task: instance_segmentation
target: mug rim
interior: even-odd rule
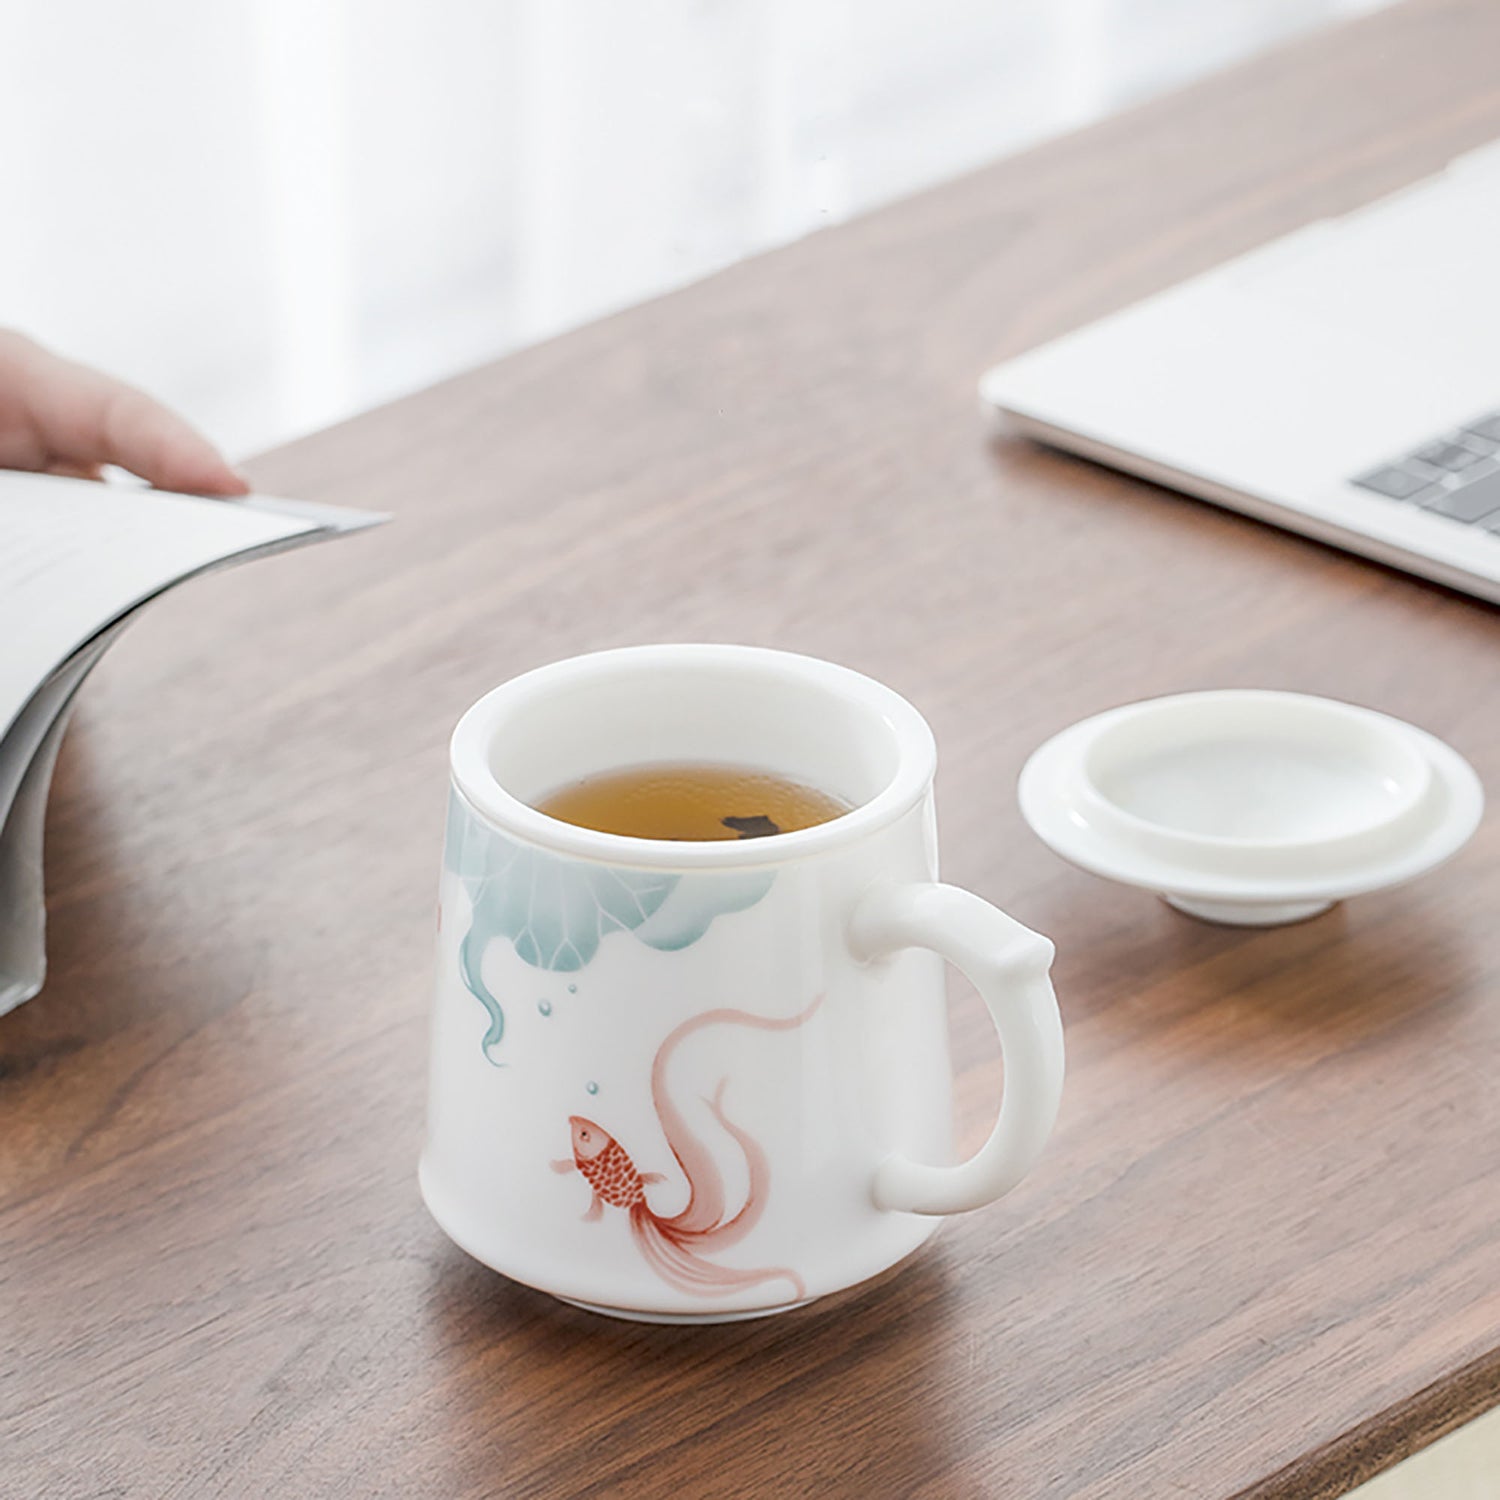
[[[917,709],[896,691],[857,671],[816,657],[764,647],[711,643],[624,646],[565,658],[524,672],[484,694],[463,714],[453,732],[449,749],[451,784],[474,815],[504,835],[567,857],[617,866],[675,870],[739,870],[779,865],[849,845],[897,821],[919,803],[935,778],[936,748],[932,730]],[[491,768],[488,752],[494,721],[509,701],[542,688],[564,688],[622,669],[675,664],[710,664],[717,659],[729,665],[761,667],[873,710],[891,733],[897,756],[895,771],[883,787],[852,810],[824,823],[767,838],[704,841],[658,840],[605,833],[561,821],[537,810],[503,787]]]

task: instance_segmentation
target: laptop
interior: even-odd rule
[[[1500,603],[1500,200],[1500,141],[1456,159],[1442,173],[1351,213],[1316,223],[987,372],[980,396],[1005,428]]]

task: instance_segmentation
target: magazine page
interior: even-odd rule
[[[136,609],[174,584],[206,570],[378,523],[383,516],[260,495],[227,501],[177,495],[138,487],[0,471],[0,1015],[38,990],[45,970],[42,841],[48,789],[68,710],[85,677]]]

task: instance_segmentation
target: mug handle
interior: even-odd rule
[[[1049,975],[1055,945],[969,891],[939,883],[875,886],[857,902],[847,932],[853,956],[868,963],[907,948],[929,949],[960,969],[976,987],[994,1022],[1004,1055],[1005,1081],[999,1116],[987,1141],[967,1162],[951,1167],[932,1166],[892,1153],[876,1169],[873,1192],[877,1207],[928,1215],[956,1214],[992,1202],[1012,1190],[1030,1170],[1051,1131],[1059,1107],[1064,1068],[1062,1023]]]

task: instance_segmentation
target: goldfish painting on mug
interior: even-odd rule
[[[693,1295],[710,1295],[778,1280],[788,1283],[796,1301],[807,1296],[802,1277],[788,1268],[730,1269],[705,1258],[704,1252],[735,1245],[752,1231],[765,1210],[772,1173],[764,1149],[725,1114],[722,1101],[728,1079],[721,1079],[708,1103],[715,1119],[743,1152],[750,1180],[742,1206],[732,1215],[726,1215],[724,1180],[711,1151],[693,1130],[667,1090],[666,1069],[678,1045],[695,1032],[718,1024],[774,1031],[796,1030],[809,1021],[821,1002],[821,996],[794,1018],[774,1020],[731,1009],[711,1010],[678,1026],[664,1041],[653,1062],[651,1080],[652,1102],[670,1151],[689,1187],[686,1207],[669,1217],[654,1212],[647,1199],[646,1186],[666,1181],[665,1173],[640,1172],[626,1150],[596,1122],[576,1115],[569,1118],[573,1156],[552,1161],[554,1171],[580,1173],[593,1191],[585,1221],[599,1220],[605,1205],[627,1210],[632,1234],[645,1258],[669,1285]]]

